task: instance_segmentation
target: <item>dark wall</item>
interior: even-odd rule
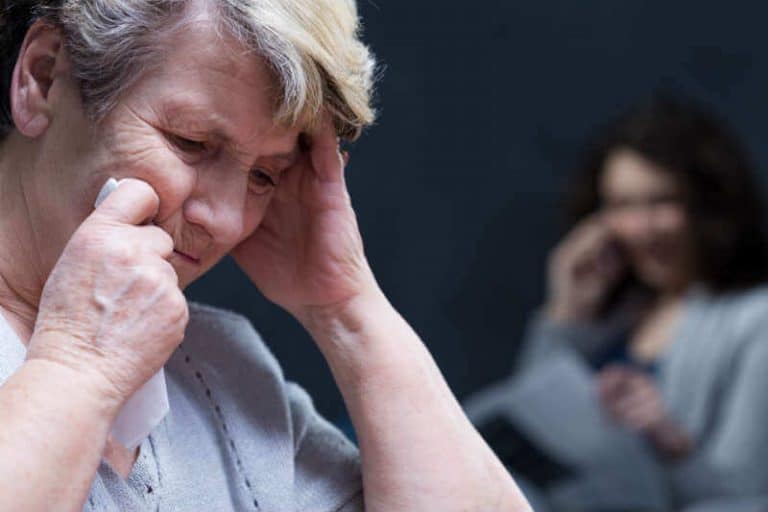
[[[768,5],[757,1],[734,2],[605,0],[452,1],[359,0],[367,39],[380,59],[383,71],[378,90],[379,123],[353,148],[349,181],[371,263],[385,292],[426,341],[454,390],[460,397],[508,373],[527,315],[543,299],[545,256],[559,235],[560,199],[566,176],[590,130],[634,101],[645,98],[657,88],[679,92],[709,104],[729,118],[761,166],[761,182],[768,186],[768,145],[764,144],[768,106],[768,62],[765,26]],[[322,357],[299,327],[287,315],[266,303],[228,260],[188,290],[190,298],[229,308],[248,315],[282,362],[288,376],[309,388],[321,410],[334,420],[343,414],[343,406]]]

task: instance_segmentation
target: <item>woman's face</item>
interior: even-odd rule
[[[265,64],[232,40],[221,40],[207,22],[193,22],[174,39],[162,66],[150,72],[125,96],[103,124],[93,127],[85,118],[75,90],[61,92],[60,108],[46,135],[53,165],[48,181],[50,197],[44,199],[50,207],[57,230],[65,240],[92,210],[94,198],[108,177],[141,179],[149,183],[160,196],[160,210],[154,221],[172,236],[176,249],[171,262],[177,271],[181,285],[186,286],[213,266],[235,246],[255,230],[262,219],[281,175],[297,159],[299,130],[276,125],[273,121],[274,81]]]
[[[689,223],[678,185],[670,173],[660,168],[637,153],[630,150],[616,150],[606,161],[600,183],[600,192],[607,226],[627,258],[627,262],[639,279],[652,288],[662,290],[672,289],[686,285],[692,272],[692,256]]]

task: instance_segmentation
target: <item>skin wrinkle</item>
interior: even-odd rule
[[[58,499],[80,510],[108,436],[108,423],[89,401],[92,394],[112,418],[120,404],[178,349],[189,314],[185,299],[171,279],[157,280],[166,263],[169,240],[201,243],[208,235],[214,242],[198,267],[171,256],[182,287],[195,280],[229,252],[264,296],[302,321],[311,313],[312,324],[304,324],[333,371],[359,434],[363,482],[373,510],[488,510],[491,496],[504,492],[504,510],[528,510],[507,473],[472,428],[421,340],[391,305],[378,286],[363,253],[359,230],[346,188],[331,115],[327,116],[309,144],[302,136],[304,151],[278,190],[256,195],[248,186],[247,166],[233,168],[231,155],[218,155],[205,161],[182,157],[170,148],[158,110],[170,97],[193,101],[237,127],[251,159],[294,150],[301,128],[287,130],[273,122],[273,107],[261,92],[271,83],[260,60],[240,62],[254,80],[264,79],[256,89],[248,82],[208,70],[230,56],[203,34],[183,34],[170,51],[165,75],[145,78],[93,134],[69,83],[56,81],[51,89],[65,99],[54,110],[46,133],[34,142],[45,157],[23,177],[48,186],[48,194],[30,197],[50,211],[35,218],[43,234],[69,234],[92,210],[92,201],[106,177],[137,178],[116,192],[74,238],[71,252],[52,242],[41,259],[62,254],[62,264],[52,273],[50,296],[58,306],[41,310],[43,325],[47,316],[51,336],[32,342],[33,362],[16,376],[21,390],[34,391],[33,379],[42,373],[52,386],[41,390],[53,397],[49,406],[61,418],[57,408],[83,398],[80,415],[89,418],[87,434],[60,427],[68,421],[35,422],[34,411],[8,418],[14,433],[30,436],[27,452],[4,458],[0,469],[10,482],[18,467],[32,469],[19,498],[44,504]],[[88,348],[105,352],[101,357],[69,345],[57,350],[72,316],[70,310],[81,315],[81,336],[99,338]],[[154,226],[135,226],[150,215],[163,220],[164,245],[150,239]],[[133,279],[128,270],[139,261],[146,262],[149,273],[126,291],[123,279]],[[100,286],[107,290],[101,310],[86,306]],[[129,472],[135,454],[115,452],[115,460]],[[58,392],[72,380],[83,390],[61,400]],[[101,274],[98,261],[112,260],[121,270]],[[193,47],[199,66],[194,70],[175,64],[188,62]],[[44,360],[51,359],[71,373],[56,374]],[[69,501],[56,495],[63,482],[68,479]],[[42,451],[35,439],[60,440]],[[71,491],[72,474],[88,481]],[[30,150],[15,138],[9,140],[15,151]],[[67,468],[67,474],[46,475],[46,468]],[[266,218],[272,229],[266,236],[258,228]],[[152,245],[151,255],[135,251],[136,247]],[[157,307],[156,297],[164,296],[163,307]],[[73,364],[72,357],[79,353],[84,359]],[[331,314],[330,304],[341,310]],[[108,233],[120,234],[106,241]]]
[[[29,326],[33,325],[36,317],[40,294],[44,280],[32,278],[26,283],[15,283],[8,279],[0,271],[0,297],[4,306],[0,306],[0,313],[4,310],[11,314],[4,315],[17,329],[21,329],[24,334],[31,335],[32,330]],[[15,223],[10,226],[4,226],[5,230],[9,228],[13,230],[17,244],[7,241],[9,245],[24,252],[23,260],[34,269],[41,269],[41,262],[37,256],[43,253],[39,250],[25,250],[25,244],[18,242],[25,238],[18,235],[18,231],[26,229],[26,233],[33,233],[33,243],[39,247],[35,231],[32,227],[28,195],[22,184],[20,174],[13,174],[16,179],[12,181],[21,190],[21,194],[12,194],[16,201],[2,201],[7,205],[18,204],[18,198],[21,197],[21,206],[25,214],[21,217],[26,226],[19,228]],[[3,257],[7,266],[13,264]],[[39,275],[41,272],[34,270],[33,275]],[[9,215],[4,215],[2,219],[8,219]],[[7,174],[7,169],[0,171]],[[2,192],[6,192],[5,186]],[[3,254],[11,254],[4,251]],[[24,342],[28,338],[24,337]]]
[[[81,168],[81,162],[96,162],[96,166],[86,174],[87,187],[77,187],[79,208],[87,215],[92,209],[92,199],[88,190],[95,190],[103,185],[105,174],[123,178],[127,169],[142,170],[129,173],[140,178],[146,175],[155,175],[161,168],[173,173],[176,163],[169,167],[163,162],[168,162],[168,142],[159,132],[163,119],[159,117],[151,121],[155,132],[151,136],[147,130],[147,114],[160,110],[162,105],[172,101],[179,105],[181,100],[199,111],[207,110],[216,113],[220,112],[219,106],[203,101],[194,104],[194,95],[181,95],[176,87],[144,94],[133,94],[136,101],[116,110],[87,137],[76,144],[78,148],[74,156],[70,155],[56,164],[64,167]],[[197,275],[204,273],[224,255],[237,240],[230,241],[227,246],[217,247],[209,233],[194,222],[180,223],[179,213],[186,207],[179,204],[172,209],[160,209],[157,217],[158,225],[169,233],[180,251],[199,257],[204,253],[210,253]],[[275,126],[269,115],[258,114],[257,119],[269,119],[269,124],[231,122],[237,126],[244,126],[244,133],[249,134],[248,147],[243,147],[243,153],[248,152],[249,160],[261,163],[265,160],[264,155],[278,155],[295,151],[298,133],[291,130],[282,135],[282,129]],[[215,72],[212,79],[201,81],[196,79],[202,69],[183,66],[183,70],[178,73],[167,72],[174,75],[174,83],[185,82],[198,84],[190,88],[182,87],[184,91],[197,90],[205,97],[219,94],[220,90],[252,90],[260,82],[252,76],[247,76],[248,80],[238,81],[222,72]],[[27,334],[31,334],[39,298],[47,272],[35,271],[40,277],[31,280],[33,286],[21,286],[28,290],[23,316]],[[45,232],[34,232],[32,240],[15,244],[22,252],[40,256],[26,259],[35,268],[43,268],[42,259],[45,254],[53,255],[54,247],[49,243],[43,245],[38,241],[51,239]],[[243,217],[243,223],[249,217],[247,231],[252,232],[260,219],[271,195],[256,199],[251,208],[257,207],[260,212]],[[40,219],[29,206],[30,193],[26,188],[23,194],[14,196],[15,201],[23,201],[17,211],[25,212],[25,225],[31,225],[33,217]],[[189,171],[194,170],[194,176],[184,175],[185,187],[194,190],[200,187],[201,173],[210,171],[196,166],[183,166]],[[7,272],[0,272],[7,283],[14,283],[7,287],[16,297],[18,283],[28,282],[30,266],[27,266],[27,277],[8,279]],[[47,137],[58,137],[57,132],[62,130],[62,136],[73,130],[77,132],[83,129],[75,124],[55,130],[55,125]],[[65,191],[76,187],[66,183],[72,177],[59,173],[58,181],[62,182]],[[253,73],[265,69],[262,62],[255,66],[239,66]],[[33,177],[24,181],[27,187],[38,189],[37,182],[45,183]],[[156,87],[145,78],[135,85],[139,89]],[[53,209],[48,214],[65,222],[72,213],[62,216]],[[200,59],[220,67],[221,58],[218,54],[212,59]],[[237,226],[235,231],[242,236],[248,235],[244,226]],[[211,208],[198,198],[196,208]],[[181,285],[185,285],[198,276],[188,275]],[[154,102],[152,109],[147,108],[150,98],[164,100]],[[256,90],[263,90],[264,83],[270,83],[262,74],[262,83]],[[223,113],[218,117],[228,120],[231,115]],[[270,102],[264,102],[268,112],[272,112]],[[6,178],[4,187],[7,191],[11,181]],[[170,56],[172,62],[186,62]],[[190,41],[196,38],[193,34],[187,34]],[[46,221],[38,224],[49,229]],[[92,142],[100,140],[101,144],[94,146]],[[4,172],[5,177],[9,178],[12,173]],[[56,262],[54,257],[44,259]],[[247,75],[240,74],[239,78],[244,79]],[[273,142],[286,140],[278,145]],[[245,177],[242,185],[245,192]],[[31,245],[32,250],[25,250]],[[211,82],[215,79],[221,82]]]

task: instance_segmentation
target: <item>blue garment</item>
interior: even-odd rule
[[[654,377],[658,375],[659,369],[659,365],[658,360],[646,361],[639,361],[631,352],[629,344],[629,331],[624,331],[617,336],[615,341],[606,343],[606,347],[587,358],[589,364],[594,371],[598,372],[611,365],[618,365],[627,366],[647,374]]]

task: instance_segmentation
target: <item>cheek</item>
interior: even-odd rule
[[[667,206],[659,209],[655,216],[655,223],[658,230],[666,234],[674,235],[678,235],[686,231],[688,227],[687,216],[685,212],[682,208],[675,206]]]
[[[617,212],[619,211],[607,214],[605,220],[610,234],[621,243],[630,244],[636,235],[637,227],[635,222],[631,213],[627,212]]]
[[[180,209],[193,190],[196,179],[196,170],[181,160],[154,129],[150,128],[146,130],[130,129],[117,130],[114,136],[108,138],[106,148],[108,155],[100,173],[120,179],[133,178],[145,181],[158,193],[161,202],[157,220],[161,221],[171,216]]]
[[[273,193],[260,196],[252,196],[248,198],[243,219],[243,240],[250,236],[260,227],[267,217],[269,211],[269,207],[272,201]]]

